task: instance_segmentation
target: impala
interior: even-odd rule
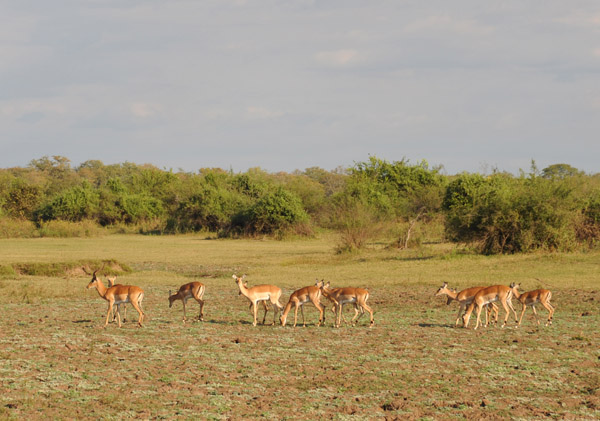
[[[447,283],[445,282],[437,291],[433,296],[446,295],[447,297],[447,306],[454,300],[458,301],[460,305],[455,324],[457,327],[460,320],[462,311],[473,301],[475,294],[485,287],[473,287],[465,289],[457,293],[456,290],[450,290]],[[486,327],[488,323],[488,318],[490,314],[493,310],[495,313],[495,320],[497,323],[498,317],[498,309],[497,304],[491,303],[486,312]]]
[[[127,308],[124,304],[118,303],[117,306],[113,308],[112,317],[112,322],[116,321],[117,317],[117,312],[120,313],[121,311],[121,307],[123,304],[123,308],[124,308],[122,321],[125,322],[126,320],[126,316]],[[116,280],[117,276],[114,276],[110,277],[105,274],[103,275],[107,278],[108,286],[109,288],[115,285],[116,285]]]
[[[499,301],[502,305],[506,313],[502,328],[505,326],[509,316],[509,308],[513,312],[516,323],[517,317],[511,301],[514,292],[518,287],[511,283],[511,286],[497,285],[484,288],[475,294],[473,300],[467,309],[463,317],[463,327],[467,327],[472,313],[475,308],[477,308],[477,320],[475,328],[476,330],[480,324],[480,315],[482,310],[485,305]]]
[[[122,303],[131,303],[138,312],[139,314],[138,324],[141,328],[144,315],[141,304],[144,297],[144,293],[142,289],[136,286],[117,285],[107,288],[96,275],[98,270],[93,272],[92,280],[87,285],[87,289],[96,288],[100,296],[104,299],[108,301],[108,309],[104,328],[108,325],[110,315],[115,304],[118,305]],[[119,327],[121,327],[121,322],[120,313],[117,312],[118,317],[117,318]]]
[[[343,305],[349,303],[354,304],[355,314],[351,321],[351,325],[355,325],[362,316],[366,310],[370,315],[370,328],[374,325],[373,311],[366,303],[369,297],[369,293],[366,289],[350,287],[330,289],[330,282],[321,286],[321,288],[323,295],[334,303],[334,309],[337,309],[337,319],[335,325],[338,328],[341,324],[341,319],[343,311]]]
[[[244,295],[251,303],[254,320],[253,321],[253,326],[256,326],[257,320],[258,302],[263,301],[269,301],[275,306],[273,325],[275,324],[277,313],[281,311],[283,307],[279,301],[282,293],[282,290],[276,286],[272,285],[259,285],[249,288],[244,284],[243,280],[246,276],[238,277],[234,274],[233,277],[239,288],[241,295]],[[268,308],[265,304],[265,312],[263,318],[263,325],[265,322],[266,316]]]
[[[169,289],[169,308],[171,308],[174,301],[181,300],[183,305],[183,322],[186,323],[186,303],[189,298],[193,298],[199,303],[200,307],[200,312],[198,318],[199,321],[204,321],[203,316],[203,308],[205,303],[203,297],[205,291],[205,287],[202,283],[198,282],[191,282],[181,286],[176,294],[171,295],[171,291]]]
[[[286,306],[280,318],[281,325],[284,326],[286,325],[287,316],[293,305],[294,307],[294,328],[297,324],[297,318],[298,308],[300,308],[302,316],[303,326],[305,328],[305,320],[303,312],[303,305],[310,302],[316,307],[319,312],[319,321],[318,326],[321,326],[325,319],[324,310],[325,307],[319,302],[322,294],[319,282],[318,280],[317,285],[304,287],[292,293]]]
[[[264,300],[259,302],[262,303],[265,312],[268,312],[268,308],[269,308],[266,301],[265,302]],[[253,304],[251,301],[249,305],[249,309],[251,312],[252,315],[252,308]],[[248,281],[247,281],[243,284],[246,289],[248,288]],[[242,295],[241,289],[238,294],[238,295]],[[264,321],[263,322],[264,324]]]
[[[540,324],[535,307],[535,305],[540,304],[549,311],[548,320],[545,326],[551,325],[554,312],[554,307],[550,303],[552,295],[551,291],[544,289],[539,289],[519,294],[519,291],[514,291],[514,295],[521,303],[523,307],[518,324],[520,326],[525,312],[528,305],[532,308],[534,316],[538,325]]]

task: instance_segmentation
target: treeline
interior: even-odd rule
[[[257,168],[240,173],[218,169],[202,169],[195,173],[159,169],[150,165],[123,164],[107,165],[93,159],[73,168],[68,158],[56,156],[34,160],[25,168],[0,169],[0,236],[80,235],[82,230],[90,234],[103,227],[126,232],[169,234],[210,231],[222,237],[310,235],[321,228],[340,232],[339,252],[359,249],[375,239],[387,238],[390,246],[404,248],[432,240],[464,243],[485,254],[525,252],[541,249],[561,251],[596,247],[600,236],[600,174],[589,175],[566,164],[556,164],[539,171],[532,162],[531,171],[517,176],[497,171],[487,175],[467,173],[451,176],[441,174],[441,168],[432,168],[424,161],[412,165],[406,160],[390,162],[374,157],[346,168],[329,171],[316,167],[292,173],[269,173]]]

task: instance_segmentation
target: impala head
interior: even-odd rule
[[[232,276],[235,282],[240,286],[248,287],[247,286],[247,282],[245,283],[243,283],[243,279],[247,276],[245,275],[241,276],[243,277],[237,277],[235,274]]]
[[[447,282],[444,282],[444,283],[437,291],[434,295],[434,296],[438,296],[444,294],[449,291]]]
[[[520,287],[520,283],[514,283],[514,282],[510,284],[511,291],[514,296],[518,299],[521,294],[517,291]]]
[[[111,287],[115,285],[116,284],[116,280],[117,276],[114,276],[110,277],[105,274],[103,275],[107,278],[108,284],[108,286]]]
[[[319,281],[317,277],[315,285],[316,286],[320,288],[322,288],[324,285],[324,279],[323,279]]]
[[[92,288],[97,287],[98,283],[98,279],[99,280],[97,276],[98,268],[97,270],[93,272],[91,281],[88,283],[87,288],[87,289],[91,289]]]
[[[447,297],[447,303],[445,304],[450,305],[453,300],[453,299],[449,294]],[[456,289],[452,289],[452,293],[455,294],[457,293]]]

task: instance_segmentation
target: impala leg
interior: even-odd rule
[[[305,318],[303,312],[303,304],[301,304],[300,306],[301,316],[302,314],[303,327],[306,327],[305,322]]]
[[[203,312],[204,302],[205,301],[201,299],[199,300],[198,301],[200,306],[199,319],[200,321],[204,321]]]
[[[266,303],[266,301],[262,300],[264,301],[259,301],[262,303],[264,311],[262,324],[264,325],[265,324],[266,316],[268,311],[268,307]]]
[[[113,310],[113,301],[109,301],[108,305],[108,309],[105,323],[104,327],[108,326],[109,318]],[[120,319],[118,319],[119,325],[120,328]]]
[[[351,324],[354,326],[358,321],[359,318],[364,314],[364,310],[356,303],[354,303],[354,308],[355,314],[351,320]],[[359,307],[360,309],[362,312],[359,311]]]
[[[319,319],[318,326],[321,326],[322,323],[324,323],[324,314],[323,309],[319,301],[315,300],[312,300],[313,305],[316,307],[319,312]]]
[[[480,323],[480,317],[482,309],[482,306],[477,305],[477,317],[476,324],[474,330],[475,330],[479,327]]]
[[[458,326],[459,321],[461,317],[461,314],[463,310],[464,308],[465,310],[466,304],[467,303],[461,302],[459,308],[455,325],[455,327]]]
[[[257,324],[257,313],[258,311],[257,302],[253,302],[252,304],[253,318],[253,326],[256,326]],[[264,324],[264,321],[263,322]]]
[[[294,310],[294,323],[293,327],[296,327],[297,323],[297,319],[298,307],[299,307],[297,302],[294,302],[295,307]]]
[[[372,307],[371,309],[366,303],[365,301],[361,306],[361,316],[360,314],[359,319],[361,318],[364,313],[365,309],[370,315],[370,326],[371,328],[374,324],[374,320]]]
[[[517,317],[516,312],[512,304],[512,297],[511,299],[507,299],[507,304],[510,309],[513,313],[515,319],[515,323],[517,323]],[[508,318],[508,315],[507,316]]]
[[[538,317],[537,312],[535,308],[535,305],[532,305],[532,308],[535,319],[538,326],[540,325],[540,322]]]
[[[502,328],[506,325],[509,315],[509,305],[508,305],[506,300],[502,301],[501,301],[506,313],[503,325],[501,326]],[[515,314],[515,320],[516,318],[516,312]]]
[[[133,306],[138,312],[139,316],[138,323],[139,327],[143,327],[143,323],[144,314],[141,307],[141,302],[137,300],[132,300],[131,303]]]
[[[187,319],[186,314],[186,303],[187,299],[185,298],[184,298],[181,300],[183,305],[183,323],[185,323]]]
[[[525,312],[526,312],[527,307],[524,303],[523,306],[520,317],[519,321],[517,325],[518,326],[520,326]]]
[[[542,304],[547,311],[548,309],[549,314],[547,324],[546,322],[546,326],[547,326],[552,324],[553,316],[554,311],[555,311],[553,306],[548,301],[546,302],[542,302]]]

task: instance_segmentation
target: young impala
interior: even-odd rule
[[[277,314],[284,308],[279,301],[282,293],[282,290],[276,286],[272,285],[259,285],[249,288],[245,287],[243,280],[245,276],[239,277],[233,274],[233,278],[237,284],[241,294],[245,296],[251,303],[254,320],[253,321],[253,326],[256,326],[257,320],[258,302],[263,301],[270,301],[273,305],[275,307],[273,325],[275,324]],[[265,305],[265,311],[263,319],[263,325],[265,322],[266,316],[268,309]]]
[[[142,307],[142,301],[144,297],[144,293],[142,289],[136,286],[120,285],[115,285],[109,288],[108,289],[96,275],[98,270],[93,272],[92,279],[87,285],[87,289],[96,288],[100,296],[108,302],[108,308],[104,328],[108,325],[110,315],[115,304],[118,305],[122,303],[131,303],[139,314],[138,324],[141,328],[143,323],[144,313]],[[121,320],[120,313],[117,311],[117,319],[119,327],[121,327]]]
[[[321,288],[323,295],[334,303],[334,307],[337,311],[337,318],[335,324],[336,327],[340,327],[344,304],[354,304],[355,314],[351,321],[351,325],[355,325],[362,316],[366,310],[370,315],[370,328],[374,325],[373,311],[366,303],[369,297],[369,293],[366,289],[350,287],[331,289],[329,282],[321,286]]]
[[[455,324],[457,327],[460,320],[462,311],[473,301],[475,294],[485,287],[473,287],[465,289],[457,293],[456,290],[450,290],[447,283],[445,282],[437,291],[433,296],[437,296],[445,294],[447,297],[447,306],[454,300],[458,301],[460,306]],[[498,308],[495,303],[491,303],[491,308],[488,306],[486,313],[486,327],[488,323],[488,318],[492,315],[490,314],[493,310],[495,313],[495,320],[497,323],[498,317]]]
[[[541,304],[549,312],[548,319],[545,326],[551,325],[555,309],[550,303],[552,295],[551,291],[544,289],[538,289],[520,294],[518,291],[514,292],[515,297],[522,303],[522,311],[519,319],[518,326],[520,326],[525,312],[528,306],[531,307],[538,326],[540,324],[535,307],[537,304]]]
[[[171,308],[174,301],[181,300],[183,305],[183,322],[186,323],[186,303],[189,298],[193,298],[199,303],[200,307],[200,312],[198,318],[199,321],[204,321],[203,316],[203,308],[205,303],[203,297],[205,291],[205,287],[202,283],[198,282],[191,282],[181,286],[176,294],[171,295],[171,291],[169,289],[169,308]]]
[[[280,318],[281,325],[284,326],[286,325],[287,316],[293,305],[294,307],[294,328],[297,324],[297,318],[298,308],[300,308],[302,316],[303,327],[306,327],[303,311],[303,305],[310,302],[316,307],[319,312],[319,321],[318,326],[325,322],[324,310],[324,306],[319,302],[322,294],[319,282],[316,285],[304,287],[292,293],[286,306]]]
[[[121,307],[122,305],[124,310],[123,313],[122,322],[126,322],[126,316],[127,308],[125,304],[118,303],[113,309],[111,322],[112,322],[116,321],[117,317],[117,313],[121,314]],[[103,275],[107,278],[108,286],[109,288],[116,285],[116,280],[117,276],[114,276],[110,277],[105,274]]]
[[[511,286],[499,285],[491,286],[483,289],[476,293],[471,303],[468,307],[463,317],[463,327],[467,327],[472,313],[475,308],[477,308],[477,320],[475,328],[476,330],[480,324],[480,315],[482,310],[485,305],[498,301],[501,303],[506,313],[502,328],[505,326],[509,316],[509,308],[513,312],[516,323],[517,317],[511,301],[513,295],[513,291],[518,287],[511,283]]]

